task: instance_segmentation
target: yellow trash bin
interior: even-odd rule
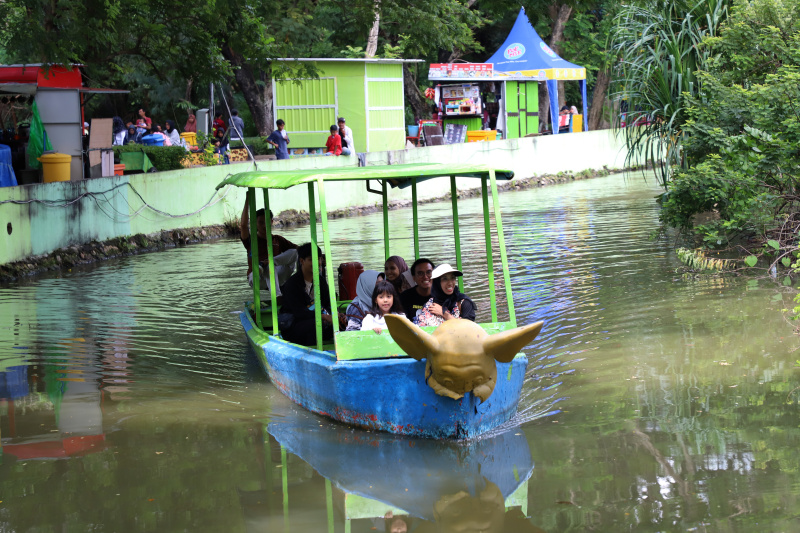
[[[190,145],[195,146],[197,145],[196,138],[196,133],[194,132],[184,132],[180,134],[180,137],[185,140],[186,144]]]
[[[37,159],[42,163],[43,173],[43,181],[46,183],[61,181],[70,181],[70,170],[71,156],[66,154],[58,153],[44,154]]]

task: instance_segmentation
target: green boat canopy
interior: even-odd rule
[[[514,175],[513,171],[493,167],[481,164],[439,164],[421,163],[419,164],[409,164],[340,168],[272,171],[253,171],[240,173],[229,176],[215,188],[219,189],[227,185],[268,189],[287,189],[294,186],[319,180],[328,181],[373,180],[386,180],[393,187],[403,188],[410,186],[413,178],[418,182],[437,177],[457,176],[462,177],[479,177],[488,175],[491,171],[495,172],[496,180],[511,180]]]

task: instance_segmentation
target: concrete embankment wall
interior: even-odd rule
[[[85,180],[0,188],[0,231],[0,265],[73,245],[159,231],[220,224],[240,216],[244,199],[244,188],[227,187],[215,192],[215,186],[228,175],[253,169],[252,162],[228,165]],[[588,169],[620,168],[625,164],[625,143],[610,130],[477,143],[451,145],[367,154],[367,165],[433,162],[444,163],[484,163],[514,170],[518,179],[561,172],[577,172]],[[327,207],[332,210],[380,204],[380,196],[368,192],[363,182],[338,182],[326,187]],[[346,157],[323,157],[258,162],[258,170],[278,170],[347,167],[357,167],[356,156]],[[272,211],[278,213],[287,209],[308,210],[308,198],[305,186],[270,193]],[[441,196],[449,190],[449,179],[427,180],[418,190],[419,200]],[[391,189],[390,200],[409,200],[412,192],[408,189]],[[477,187],[476,179],[462,178],[457,184],[460,190]]]

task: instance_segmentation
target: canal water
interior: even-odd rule
[[[530,363],[518,415],[503,428],[469,445],[405,439],[345,427],[298,409],[269,383],[246,344],[236,314],[247,297],[245,255],[240,242],[228,240],[122,259],[0,287],[0,532],[152,532],[264,532],[471,531],[800,531],[800,377],[798,339],[781,311],[792,303],[775,282],[742,277],[683,275],[670,243],[649,239],[657,226],[655,179],[618,175],[500,196],[518,323],[545,320],[543,334],[526,350]],[[489,320],[487,277],[479,199],[460,201],[466,292],[479,304],[479,319]],[[381,215],[333,220],[334,264],[357,259],[374,269],[382,265]],[[449,203],[421,207],[422,253],[437,262],[455,262]],[[410,209],[390,212],[394,252],[411,260]],[[308,227],[280,232],[298,245],[308,239]]]

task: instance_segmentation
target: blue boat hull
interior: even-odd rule
[[[407,358],[337,361],[334,354],[290,343],[273,336],[268,336],[256,327],[249,313],[241,312],[240,318],[252,347],[273,384],[294,402],[311,411],[350,425],[408,436],[441,439],[468,439],[476,437],[508,421],[516,412],[527,365],[527,358],[520,354],[509,363],[497,363],[497,383],[491,396],[484,402],[469,392],[458,401],[438,395],[425,383],[425,362]]]

